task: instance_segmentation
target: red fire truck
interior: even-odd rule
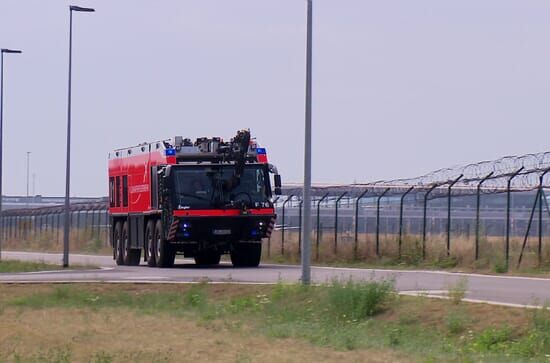
[[[259,266],[262,239],[270,236],[276,217],[272,196],[270,173],[274,174],[274,194],[281,194],[281,179],[275,167],[268,162],[265,149],[252,140],[248,130],[243,130],[227,143],[220,138],[199,138],[194,142],[179,136],[166,140],[116,150],[109,154],[110,233],[114,259],[118,265],[139,265],[142,251],[148,266],[171,267],[177,254],[193,257],[198,265],[219,265],[221,255],[229,252],[233,266]]]

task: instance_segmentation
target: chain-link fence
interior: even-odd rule
[[[442,261],[453,259],[459,263],[523,266],[539,266],[550,262],[550,223],[550,210],[545,191],[549,186],[545,176],[550,170],[550,152],[505,158],[441,170],[416,178],[360,184],[324,186],[313,187],[312,209],[313,213],[313,259],[319,261],[361,261],[371,259],[386,259],[406,263],[419,263],[423,261]],[[44,250],[62,248],[63,206],[3,211],[0,220],[2,239],[8,247],[18,248],[22,246]],[[287,185],[283,189],[284,195],[275,200],[278,218],[276,231],[267,242],[264,250],[267,256],[299,261],[303,204],[300,186]],[[71,205],[71,235],[72,251],[108,251],[108,219],[106,202],[90,202]]]

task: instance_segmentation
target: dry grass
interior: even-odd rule
[[[335,247],[334,233],[325,233],[321,235],[317,246],[317,236],[313,232],[312,239],[312,259],[316,264],[410,267],[420,266],[430,268],[451,268],[463,271],[492,272],[498,272],[498,266],[505,266],[504,252],[505,248],[505,241],[503,237],[480,237],[479,252],[479,259],[475,261],[475,235],[451,235],[450,259],[446,256],[447,237],[443,234],[428,234],[426,241],[426,259],[422,261],[422,237],[418,235],[402,235],[401,259],[398,252],[398,235],[388,234],[380,234],[379,242],[380,258],[376,257],[376,234],[358,234],[357,251],[355,251],[354,235],[350,233],[339,233]],[[543,239],[543,248],[542,265],[538,266],[537,246],[539,241],[534,236],[528,239],[520,270],[516,268],[522,245],[524,239],[514,236],[510,241],[510,256],[509,271],[513,273],[536,274],[550,272],[550,248],[544,248],[550,245],[550,238]],[[270,240],[264,244],[264,252],[263,256],[265,261],[299,263],[298,231],[285,231],[284,250],[283,254],[281,230],[274,232]]]
[[[405,361],[407,360],[389,352],[364,351],[338,352],[291,339],[277,340],[256,336],[245,331],[236,332],[232,329],[221,324],[207,324],[185,319],[174,319],[168,316],[141,315],[120,309],[103,310],[99,312],[84,310],[50,309],[46,310],[27,310],[20,312],[14,309],[6,309],[2,316],[2,325],[0,329],[0,360],[15,360],[16,357],[27,358],[55,356],[58,350],[68,352],[72,362],[100,361],[117,362],[195,362],[199,361],[222,362],[313,362],[368,361],[372,362]]]
[[[9,237],[3,241],[3,248],[7,250],[46,252],[62,252],[63,248],[63,232],[61,228],[60,230],[50,229],[35,233],[32,229],[19,237]],[[91,230],[87,229],[73,229],[70,234],[70,251],[80,253],[88,253],[110,255],[113,253],[109,243],[107,234],[103,230],[98,239],[95,230],[93,236]]]
[[[249,327],[246,321],[239,325],[219,320],[205,321],[191,315],[175,316],[166,313],[144,314],[121,308],[103,308],[99,310],[87,308],[55,308],[39,309],[6,307],[0,315],[0,361],[41,361],[64,362],[67,356],[71,362],[192,362],[200,361],[223,362],[339,362],[343,361],[358,362],[404,362],[411,361],[402,354],[384,350],[359,350],[342,352],[313,345],[302,340],[290,339],[275,339],[260,335]],[[172,292],[176,289],[186,291],[191,287],[157,286],[119,285],[87,285],[81,288],[101,295],[106,293],[122,291],[139,294],[151,294]],[[271,287],[237,286],[221,286],[208,287],[208,296],[218,300],[264,292]],[[46,293],[54,288],[43,285],[33,286],[11,285],[1,291],[0,302],[37,293]]]
[[[530,357],[538,359],[548,352],[548,346],[533,351],[532,355],[521,355],[512,345],[532,348],[528,343],[533,333],[534,311],[480,304],[454,303],[450,301],[407,296],[395,297],[387,308],[363,321],[351,323],[344,318],[337,321],[318,319],[327,312],[309,317],[308,303],[315,310],[323,306],[310,301],[313,297],[322,298],[328,290],[304,289],[298,286],[208,285],[155,285],[123,284],[118,285],[84,284],[60,285],[5,285],[0,291],[0,361],[59,362],[185,362],[189,361],[280,362],[355,361],[359,362],[444,361],[500,361],[511,351],[515,358]],[[484,352],[475,347],[489,331],[502,331],[507,327],[514,327],[504,352]],[[207,295],[198,305],[173,305],[173,297],[183,302],[195,293]],[[97,303],[75,304],[84,297],[97,299]],[[538,322],[548,326],[550,314]],[[270,301],[268,305],[256,304],[264,299]],[[127,298],[112,300],[121,293]],[[138,302],[145,300],[149,302],[145,307]],[[172,311],[172,306],[179,307],[180,311]],[[536,330],[540,335],[547,330]]]

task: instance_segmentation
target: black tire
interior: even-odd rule
[[[154,221],[150,220],[147,224],[145,234],[145,243],[146,245],[144,249],[145,253],[145,257],[147,261],[148,267],[156,267],[155,251],[154,236],[154,230],[155,226]]]
[[[221,256],[221,254],[215,251],[208,251],[206,252],[202,252],[200,253],[196,256],[194,258],[196,264],[199,265],[205,266],[210,265],[219,265]]]
[[[163,232],[163,228],[162,224],[160,220],[158,220],[155,225],[155,236],[154,241],[155,253],[156,267],[172,267],[174,264],[175,256],[175,252],[170,246],[164,238]]]
[[[232,263],[234,267],[256,267],[259,265],[261,258],[261,250],[262,246],[261,243],[252,243],[243,242],[239,243],[235,243],[230,253]]]
[[[122,254],[124,265],[135,266],[139,265],[141,254],[141,249],[131,249],[131,242],[129,238],[128,222],[124,222],[122,226],[121,241],[122,239],[122,248],[121,252]]]
[[[116,222],[114,226],[113,235],[113,255],[117,265],[124,265],[123,253],[122,252],[123,249],[122,244],[122,227],[120,222]]]

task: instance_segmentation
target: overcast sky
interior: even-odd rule
[[[314,0],[314,43],[313,182],[358,182],[416,176],[438,168],[504,156],[550,150],[550,2],[529,0],[416,0]],[[270,159],[277,165],[285,182],[302,180],[305,58],[305,0],[274,0],[74,1],[75,5],[96,7],[96,14],[78,13],[74,15],[72,195],[93,196],[107,195],[107,153],[114,148],[181,135],[185,137],[213,136],[232,137],[237,129],[248,128],[268,150]],[[36,194],[64,195],[67,90],[69,2],[60,0],[0,0],[0,48],[22,48],[24,55],[5,55],[4,124],[4,194],[26,194],[26,151],[31,151],[31,173],[36,173]]]

